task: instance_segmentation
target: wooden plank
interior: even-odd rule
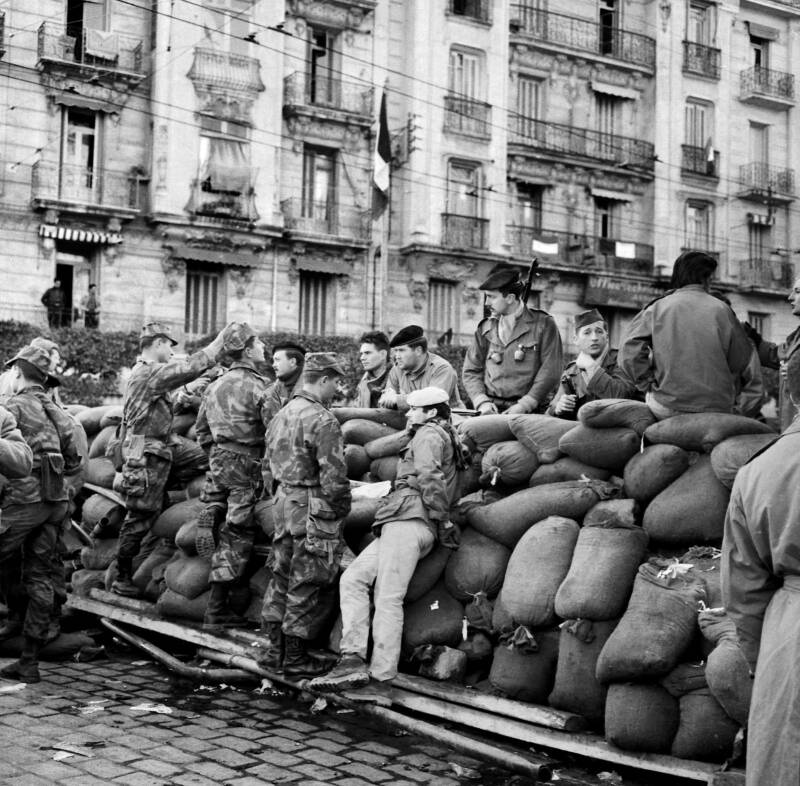
[[[565,731],[581,731],[586,728],[586,721],[582,716],[534,704],[528,704],[482,693],[449,683],[442,683],[403,674],[399,674],[393,681],[393,686],[441,700],[490,712],[525,722]]]

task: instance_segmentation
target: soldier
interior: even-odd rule
[[[270,387],[263,409],[264,423],[266,427],[278,411],[291,399],[297,384],[303,373],[305,353],[305,349],[297,344],[290,342],[284,342],[273,346],[273,368],[277,379]]]
[[[59,279],[54,279],[53,286],[47,289],[40,300],[47,310],[48,324],[50,328],[59,328],[63,326],[65,321],[65,295]]]
[[[0,524],[0,576],[9,574],[7,563],[16,559],[22,549],[22,576],[27,599],[23,630],[24,644],[20,660],[0,670],[0,675],[28,682],[39,682],[38,653],[46,639],[54,606],[53,561],[59,533],[68,509],[68,493],[64,478],[80,470],[81,460],[75,445],[72,420],[52,401],[44,388],[50,378],[50,357],[44,350],[27,346],[6,364],[15,368],[14,394],[3,402],[16,421],[33,454],[33,473],[6,487],[2,499],[2,520]],[[7,637],[16,631],[6,630]]]
[[[210,480],[203,492],[203,500],[219,496],[227,500],[227,514],[219,533],[219,542],[215,551],[212,529],[215,522],[217,505],[213,502],[202,512],[196,541],[198,552],[203,556],[211,553],[211,592],[204,620],[204,629],[219,633],[224,627],[240,626],[245,622],[228,609],[228,594],[234,582],[241,578],[251,553],[254,539],[254,507],[262,491],[261,460],[264,450],[264,427],[260,413],[268,387],[267,381],[256,372],[256,364],[264,361],[264,345],[254,330],[245,323],[234,323],[223,331],[224,349],[233,360],[229,370],[207,389],[196,423],[197,441],[209,452]]]
[[[172,347],[178,343],[171,338],[168,328],[160,323],[153,322],[144,326],[140,338],[141,355],[131,372],[123,400],[122,443],[123,464],[121,482],[117,488],[124,496],[127,511],[120,533],[116,555],[118,575],[111,588],[118,594],[135,597],[140,593],[132,581],[133,560],[138,554],[141,542],[162,509],[164,493],[174,458],[171,445],[175,442],[177,454],[183,450],[172,434],[173,406],[170,392],[198,377],[213,364],[223,345],[222,330],[208,346],[183,360],[172,359]]]
[[[274,534],[273,539],[272,576],[265,596],[262,614],[265,636],[265,652],[258,662],[270,671],[282,668],[286,676],[313,676],[328,668],[309,654],[308,645],[320,632],[326,618],[320,612],[320,594],[336,580],[343,548],[341,533],[342,521],[349,511],[351,499],[344,458],[342,433],[338,422],[328,409],[344,371],[333,353],[311,353],[306,357],[302,388],[274,418],[267,429],[264,465],[265,488],[273,493]]]
[[[388,336],[381,332],[370,332],[362,335],[360,339],[359,359],[364,370],[364,374],[358,384],[356,396],[356,406],[362,408],[376,408],[384,391],[389,373],[388,356],[390,348]]]
[[[542,412],[556,387],[563,368],[563,353],[561,340],[555,321],[547,312],[529,307],[520,300],[525,288],[516,268],[504,267],[491,273],[479,288],[487,293],[487,303],[492,313],[479,323],[464,361],[462,381],[473,406],[480,414],[505,413],[510,414]]]
[[[428,352],[428,340],[420,326],[410,325],[400,330],[391,340],[390,348],[394,350],[394,363],[389,372],[385,390],[379,401],[380,407],[397,409],[404,412],[409,409],[406,398],[412,391],[431,386],[439,387],[448,393],[451,409],[464,407],[458,389],[458,377],[452,366],[446,359]]]
[[[409,393],[407,417],[412,438],[399,463],[394,490],[381,502],[372,529],[378,537],[361,552],[343,574],[340,584],[340,604],[343,624],[340,663],[328,674],[314,679],[310,685],[324,689],[354,687],[366,684],[371,677],[380,682],[395,678],[400,655],[403,624],[403,603],[410,580],[419,561],[431,551],[437,541],[448,548],[459,548],[459,527],[450,521],[450,509],[460,493],[459,471],[466,467],[460,443],[451,425],[447,393],[435,386]],[[368,671],[366,661],[370,624],[370,590],[374,583],[373,651]]]

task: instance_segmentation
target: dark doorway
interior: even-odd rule
[[[64,295],[64,303],[60,322],[61,326],[71,326],[73,321],[73,266],[69,264],[56,264],[56,277],[61,283],[61,288]]]

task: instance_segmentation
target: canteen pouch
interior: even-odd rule
[[[65,496],[64,475],[64,460],[62,454],[48,452],[41,454],[40,477],[40,489],[42,500],[46,502],[55,502],[64,500]]]
[[[308,503],[308,514],[306,526],[306,547],[309,552],[326,557],[331,565],[337,559],[341,552],[341,530],[342,520],[332,509],[326,501],[315,497],[310,497]]]

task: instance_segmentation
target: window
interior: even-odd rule
[[[448,87],[451,94],[472,100],[482,100],[483,95],[482,82],[481,63],[479,55],[458,50],[451,50],[449,62]]]
[[[620,142],[615,138],[620,124],[621,100],[604,94],[596,93],[595,98],[597,129],[601,135],[598,139],[598,155],[602,158],[613,160],[619,160],[622,152],[619,148]]]
[[[623,203],[617,200],[595,197],[595,212],[596,224],[595,235],[600,238],[609,239],[615,239],[620,236],[621,220],[621,216]]]
[[[448,167],[448,177],[447,212],[451,214],[474,217],[478,217],[481,213],[480,206],[480,184],[481,174],[480,165],[471,163],[450,161]]]
[[[615,49],[615,38],[618,32],[619,25],[618,16],[619,11],[616,0],[600,0],[599,7],[599,19],[600,53],[606,55],[610,55],[614,53]]]
[[[770,315],[766,313],[747,311],[747,321],[765,340],[769,340],[770,334]]]
[[[187,262],[187,271],[185,311],[185,323],[184,328],[187,335],[200,336],[218,332],[224,320],[223,278],[221,270],[218,266]]]
[[[308,70],[308,83],[309,99],[311,103],[337,106],[338,102],[339,82],[336,64],[336,36],[327,30],[309,28]]]
[[[456,321],[457,315],[456,305],[457,285],[450,281],[431,279],[429,283],[428,294],[428,331],[431,335],[431,339],[437,338],[449,330],[457,331],[457,325]]]
[[[542,207],[543,187],[538,185],[523,183],[517,183],[517,195],[515,224],[518,226],[537,231],[541,231],[542,221]]]
[[[713,225],[712,227],[713,216],[711,204],[704,202],[688,201],[686,208],[686,248],[703,250],[708,251],[712,250]]]
[[[62,138],[60,180],[60,194],[62,198],[91,203],[95,201],[98,192],[99,154],[101,131],[101,118],[99,113],[78,107],[65,107],[62,116]]]
[[[685,144],[693,147],[704,148],[710,143],[713,137],[713,104],[700,100],[689,98],[686,103],[685,110],[685,131],[684,136]]]
[[[222,215],[232,217],[247,217],[248,207],[244,198],[249,196],[252,178],[250,160],[250,146],[247,137],[247,127],[239,123],[203,116],[201,120],[200,143],[200,160],[198,176],[199,192],[196,199],[195,212],[211,215]]]
[[[748,226],[748,255],[750,260],[763,260],[768,258],[772,248],[771,235],[771,226],[767,224],[750,223]]]
[[[769,40],[750,35],[750,41],[752,60],[752,65],[759,69],[769,69]]]
[[[206,10],[206,25],[215,48],[235,54],[244,55],[249,55],[249,43],[245,38],[253,32],[250,23],[250,10],[252,6],[252,0],[205,0]]]
[[[517,94],[516,107],[518,128],[517,133],[531,139],[540,137],[538,120],[541,112],[542,84],[541,80],[525,76],[519,76],[517,82]]]
[[[300,271],[300,294],[298,331],[304,335],[324,335],[335,332],[334,276],[329,274],[306,271]]]
[[[762,164],[766,166],[769,162],[769,126],[759,123],[750,122],[749,126],[750,148],[750,163],[755,163]]]
[[[74,51],[76,62],[85,62],[84,54],[90,54],[88,60],[102,60],[115,59],[117,54],[116,50],[103,51],[102,46],[93,52],[84,52],[84,43],[85,31],[89,30],[104,31],[108,30],[110,11],[110,0],[67,0],[66,7],[66,20],[65,29],[66,35],[75,40]]]
[[[452,14],[458,16],[463,16],[484,21],[488,21],[488,0],[450,0],[449,7]]]
[[[702,2],[690,2],[689,6],[687,22],[687,40],[691,42],[706,46],[710,46],[712,39],[713,31],[713,15],[714,11],[713,7]]]
[[[304,149],[303,163],[301,213],[303,218],[312,219],[315,224],[319,224],[318,230],[330,233],[335,232],[336,222],[336,151],[307,145]]]

